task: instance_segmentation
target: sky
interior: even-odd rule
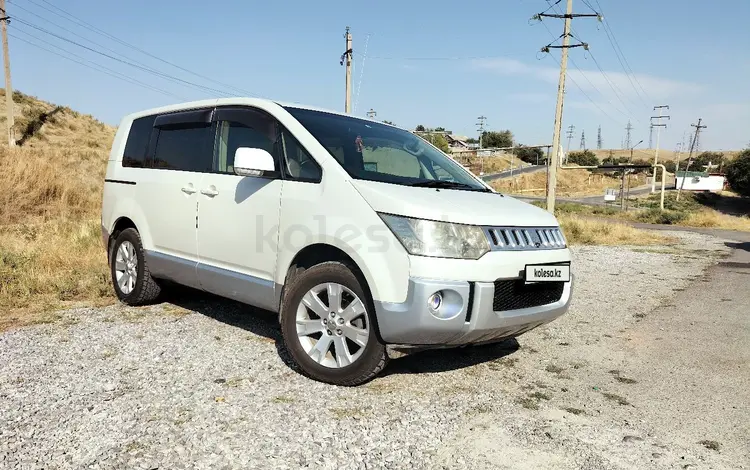
[[[362,1],[150,0],[109,1],[95,0],[8,0],[11,68],[14,88],[47,101],[68,106],[114,125],[127,113],[172,103],[230,95],[262,97],[344,111],[345,71],[338,61],[345,48],[344,27],[352,27],[354,65],[352,85],[353,114],[363,116],[372,108],[379,118],[412,130],[417,124],[445,128],[458,135],[477,136],[477,116],[484,115],[488,130],[512,129],[518,143],[541,146],[552,142],[561,50],[539,51],[562,35],[563,20],[547,17],[540,23],[529,19],[554,4],[546,0],[444,1]],[[700,117],[706,126],[700,137],[701,149],[739,149],[750,145],[750,27],[750,0],[574,0],[574,13],[593,13],[592,7],[604,15],[604,23],[594,18],[573,19],[571,43],[588,42],[589,50],[571,48],[562,126],[576,126],[570,149],[578,149],[583,130],[588,148],[596,148],[598,125],[602,128],[603,148],[622,148],[629,119],[633,126],[631,142],[641,149],[648,147],[650,118],[656,105],[669,105],[667,127],[661,133],[661,147],[674,151]],[[66,55],[91,67],[107,66],[107,75],[49,52]],[[564,9],[565,0],[547,12]]]

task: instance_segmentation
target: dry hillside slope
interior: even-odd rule
[[[0,330],[5,322],[17,322],[17,316],[28,310],[47,310],[64,302],[95,298],[106,298],[110,296],[104,252],[101,246],[99,213],[105,167],[115,129],[90,117],[15,91],[14,96],[15,137],[19,145],[9,150],[6,139],[0,139],[0,184],[5,189],[0,194]],[[0,127],[5,131],[5,99],[0,99]]]

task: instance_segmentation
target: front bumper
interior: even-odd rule
[[[448,281],[410,278],[407,300],[402,303],[375,302],[375,311],[381,336],[387,344],[410,345],[435,345],[452,346],[495,341],[505,338],[519,335],[555,319],[563,314],[568,310],[572,296],[573,277],[570,282],[565,283],[560,300],[550,304],[534,307],[503,311],[493,311],[494,284],[487,282],[475,282],[472,289],[470,282]],[[428,298],[437,290],[456,293],[450,295],[456,305],[452,305],[454,315],[446,319],[437,318],[428,309]]]

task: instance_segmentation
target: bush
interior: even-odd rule
[[[743,196],[750,196],[750,149],[746,149],[737,156],[727,167],[726,176],[727,176],[727,180],[732,190]]]
[[[544,164],[545,158],[543,151],[539,148],[529,148],[519,144],[520,145],[512,150],[513,154],[523,161],[532,164]]]
[[[599,165],[599,161],[595,154],[589,150],[579,151],[570,152],[567,159],[569,163],[571,163],[582,166],[592,166]]]
[[[685,220],[687,216],[686,212],[670,210],[661,211],[659,208],[652,208],[639,214],[637,219],[642,222],[654,224],[661,224],[672,225],[677,224]]]

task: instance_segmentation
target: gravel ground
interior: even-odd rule
[[[633,390],[660,387],[661,378],[632,359],[634,333],[647,326],[650,315],[666,305],[728,250],[722,241],[701,235],[679,233],[683,246],[636,249],[600,247],[574,248],[575,299],[569,313],[553,323],[513,340],[494,345],[453,350],[428,351],[393,360],[382,376],[359,388],[340,388],[313,382],[296,373],[280,343],[280,333],[273,315],[190,291],[175,290],[166,303],[144,308],[114,307],[65,311],[57,323],[33,326],[0,334],[0,468],[317,468],[562,468],[748,468],[749,447],[731,423],[716,423],[715,445],[697,442],[664,416],[653,421]],[[664,396],[676,402],[683,398],[664,389]]]

